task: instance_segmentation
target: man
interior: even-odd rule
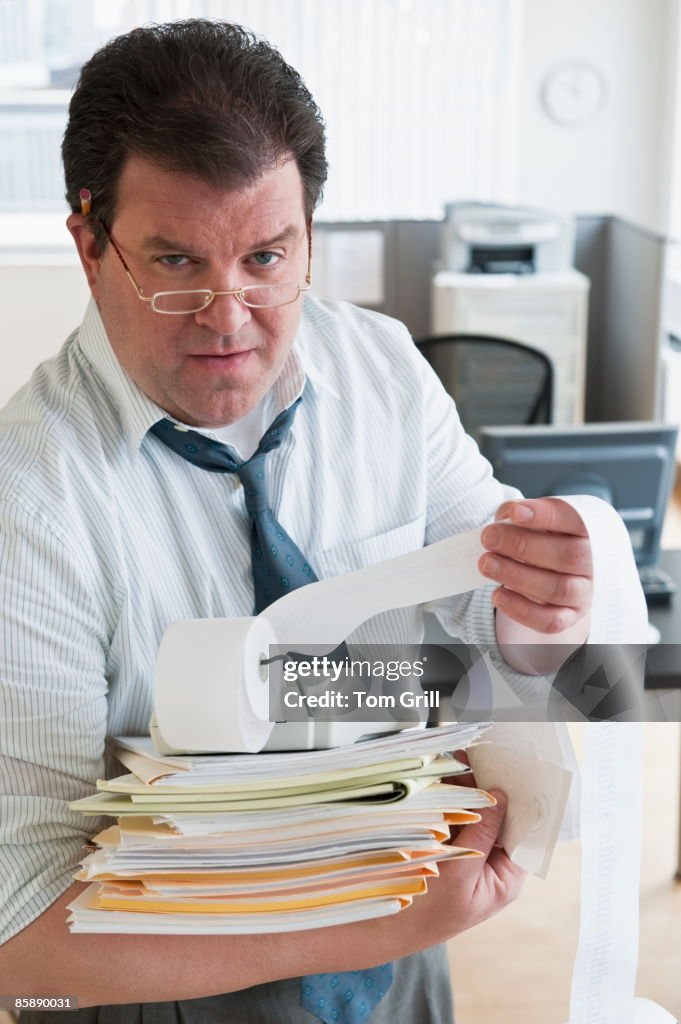
[[[500,909],[517,894],[522,874],[494,844],[503,814],[498,808],[458,838],[486,855],[475,863],[446,865],[426,896],[395,918],[287,935],[210,937],[70,935],[64,908],[82,888],[70,878],[93,824],[68,810],[68,801],[90,792],[104,771],[104,735],[145,732],[149,720],[154,659],[163,630],[178,618],[251,615],[261,581],[251,532],[255,517],[237,471],[216,472],[195,456],[199,447],[241,467],[284,411],[287,426],[265,462],[269,508],[290,550],[315,578],[370,564],[497,518],[486,534],[482,570],[501,586],[441,604],[441,622],[474,642],[508,645],[537,631],[577,643],[586,637],[591,596],[589,547],[579,518],[559,501],[502,503],[503,491],[458,422],[454,406],[399,324],[353,307],[303,299],[311,271],[311,218],[326,176],[322,119],[303,83],[274,50],[235,26],[197,21],[137,30],[110,43],[86,64],[73,99],[63,149],[71,230],[93,295],[85,320],[55,359],[43,364],[0,417],[0,581],[4,622],[0,691],[4,772],[0,972],[6,992],[78,995],[77,1020],[133,1021],[147,1012],[156,1020],[313,1021],[300,1002],[298,976],[319,972],[361,970],[395,960],[393,983],[373,1011],[372,1020],[447,1021],[451,1015],[442,942]],[[399,639],[418,640],[420,611],[410,608],[394,619]],[[193,441],[182,454],[177,438],[190,430]]]

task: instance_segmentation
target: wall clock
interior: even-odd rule
[[[548,116],[557,124],[568,127],[582,126],[592,120],[603,108],[607,95],[607,86],[604,74],[594,65],[584,61],[572,60],[557,65],[547,73],[542,84],[541,97],[543,107]]]

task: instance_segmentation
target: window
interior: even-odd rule
[[[0,12],[0,212],[64,210],[59,153],[69,94],[81,64],[96,47],[112,36],[145,22],[204,16],[240,22],[269,39],[302,74],[327,120],[330,176],[319,218],[330,221],[439,218],[445,202],[459,198],[512,202],[515,197],[518,53],[523,0],[236,0],[132,0],[113,4],[107,0],[4,0]]]

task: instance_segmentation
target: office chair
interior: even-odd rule
[[[553,369],[551,362],[544,353],[518,341],[477,334],[454,334],[423,338],[416,341],[416,345],[440,378],[445,388],[454,399],[464,427],[477,441],[481,427],[551,423],[552,419]]]

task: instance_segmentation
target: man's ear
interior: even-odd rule
[[[73,238],[93,297],[97,299],[97,283],[101,266],[101,259],[95,237],[86,217],[77,213],[73,213],[67,218],[66,225]]]

